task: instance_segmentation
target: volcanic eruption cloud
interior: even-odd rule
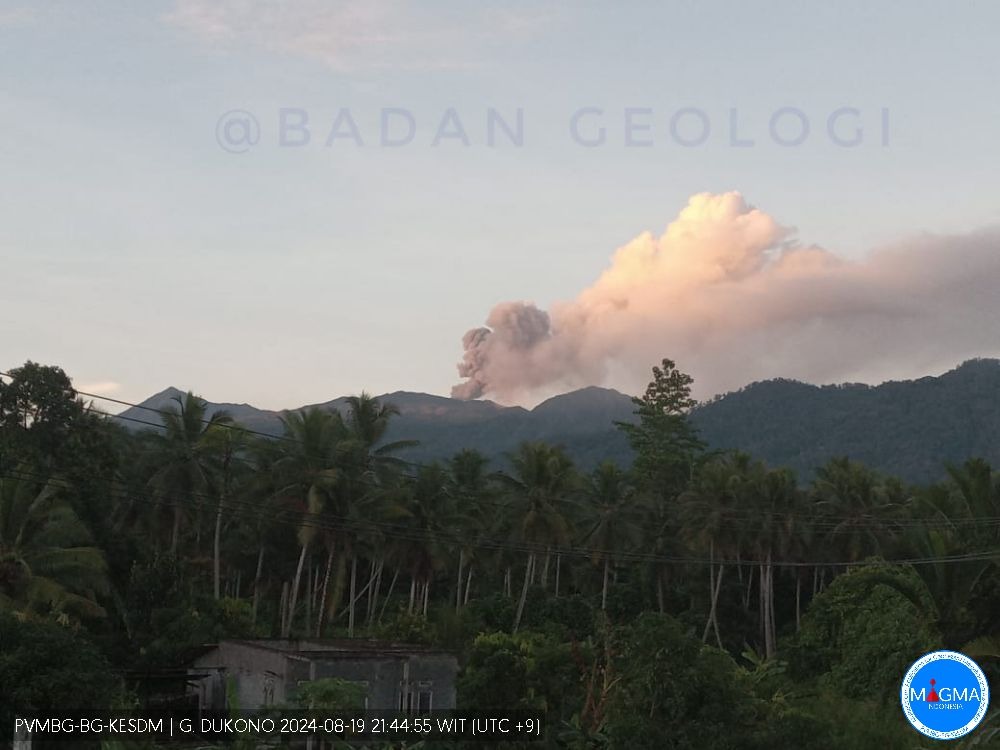
[[[457,369],[464,380],[452,389],[453,398],[488,397],[504,403],[525,403],[567,389],[597,384],[640,393],[653,364],[667,356],[695,378],[695,395],[704,398],[765,378],[786,377],[813,382],[876,381],[917,376],[946,369],[970,357],[997,355],[1000,348],[1000,230],[995,227],[959,236],[923,235],[874,251],[862,260],[845,259],[822,248],[798,243],[793,231],[733,193],[695,195],[659,238],[644,232],[616,251],[608,268],[573,300],[554,304],[548,312],[527,301],[500,302],[488,314],[485,327],[470,329],[463,338],[464,356]]]

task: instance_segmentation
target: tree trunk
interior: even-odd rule
[[[543,589],[547,589],[549,567],[551,554],[550,550],[547,546],[543,566],[541,577],[541,584]]]
[[[356,588],[357,555],[352,555],[350,589],[350,599],[348,619],[348,637],[353,639],[354,633],[356,598],[355,596]]]
[[[555,574],[554,597],[559,598],[560,588],[561,559],[561,554],[557,553],[555,560]]]
[[[469,601],[471,588],[471,583],[473,575],[474,566],[470,564],[468,572],[464,595],[463,606],[467,606]]]
[[[758,603],[759,625],[759,632],[761,640],[761,644],[764,648],[766,654],[767,631],[766,622],[766,609],[765,602],[766,582],[764,570],[764,564],[760,562],[758,573]]]
[[[415,575],[411,577],[410,595],[409,598],[408,614],[412,615],[414,613],[414,609],[416,592],[416,579]]]
[[[260,585],[261,581],[265,550],[264,544],[262,542],[259,550],[254,582],[254,587],[252,605],[252,624],[256,624],[258,609]]]
[[[799,632],[801,625],[801,578],[800,571],[796,568],[796,632]]]
[[[521,593],[519,600],[513,625],[513,632],[517,633],[521,621],[525,604],[527,592],[532,576],[535,556],[532,552],[528,557],[525,570],[525,575]]]
[[[218,504],[216,515],[213,539],[213,569],[214,597],[217,602],[221,597],[221,536],[224,507],[224,500],[220,496]]]
[[[221,535],[224,506],[229,494],[230,472],[230,464],[232,456],[232,442],[227,437],[222,469],[223,473],[222,486],[218,500],[213,539],[213,561],[214,595],[216,600],[220,600],[221,572]],[[229,437],[233,436],[230,432]]]
[[[288,612],[287,608],[287,604],[289,592],[289,585],[288,581],[282,581],[282,588],[279,605],[280,615],[280,632],[283,638],[288,636],[285,636],[287,625],[287,616]]]
[[[761,592],[762,618],[764,629],[764,636],[765,658],[769,659],[773,657],[775,652],[774,600],[773,583],[773,567],[771,561],[771,554],[769,550],[766,559],[766,563],[761,566]]]
[[[321,639],[327,604],[328,587],[331,574],[334,557],[335,547],[331,544],[328,555],[324,577],[321,589],[320,602],[319,601],[316,631],[316,637]]]
[[[606,611],[608,587],[609,581],[609,572],[610,560],[609,556],[605,556],[603,571],[602,594],[601,610]]]
[[[775,605],[774,580],[774,569],[772,563],[770,551],[768,557],[768,575],[769,621],[771,632],[771,655],[773,656],[776,652],[776,628]]]
[[[724,566],[720,564],[716,578],[716,586],[713,599],[712,607],[713,613],[712,617],[713,625],[718,647],[722,649],[724,648],[721,640],[721,636],[719,631],[718,614],[718,601],[721,589],[722,578],[724,571]]]
[[[294,616],[298,601],[298,595],[303,568],[307,554],[309,545],[306,543],[301,546],[301,550],[289,598],[288,614],[282,634],[283,639],[290,637]]]
[[[718,623],[718,600],[721,589],[721,583],[724,570],[724,566],[720,564],[717,574],[710,573],[710,609],[708,619],[703,634],[703,643],[707,642],[708,633],[711,627],[714,631],[719,649],[723,648]],[[710,569],[711,571],[714,566],[714,542],[710,547]]]
[[[456,596],[456,612],[460,612],[462,601],[462,586],[464,562],[464,549],[460,549],[460,556],[459,554]]]
[[[422,614],[425,620],[427,618],[428,610],[429,597],[429,593],[431,582],[429,579],[424,583],[423,596],[423,601]]]
[[[714,540],[710,540],[710,556],[709,565],[710,579],[709,583],[710,603],[710,608],[706,623],[703,632],[702,642],[706,643],[712,624],[715,606],[715,585],[714,562]]]
[[[377,562],[373,562],[373,577],[369,584],[369,591],[366,622],[369,626],[374,622],[375,614],[381,589],[382,570],[384,564],[384,560],[380,558]]]
[[[305,620],[306,626],[305,631],[307,635],[313,621],[313,611],[318,585],[318,575],[311,563],[311,558],[310,563],[305,573],[306,578],[305,603]]]
[[[181,514],[182,510],[179,503],[174,508],[173,526],[172,531],[170,551],[171,555],[176,555],[178,550],[181,521]]]
[[[665,601],[663,579],[663,572],[661,568],[657,568],[657,592],[656,590],[658,610],[660,614],[665,614]]]
[[[399,576],[400,569],[397,567],[391,580],[389,588],[381,610],[379,615],[378,622],[382,622],[385,611],[389,604],[397,581]]]

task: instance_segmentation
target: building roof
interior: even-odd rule
[[[332,660],[330,659],[387,658],[404,658],[417,655],[455,656],[450,652],[420,644],[405,643],[367,639],[233,639],[220,642],[217,646],[227,643],[238,644],[246,647],[282,653],[298,658]]]

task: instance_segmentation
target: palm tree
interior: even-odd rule
[[[585,509],[585,519],[588,528],[583,537],[584,543],[592,548],[592,561],[603,564],[601,609],[606,611],[610,567],[617,551],[637,545],[641,535],[641,530],[637,489],[630,481],[628,475],[612,462],[603,462],[588,478],[583,495],[587,502]]]
[[[275,523],[277,518],[285,515],[291,509],[282,507],[283,495],[283,483],[276,465],[283,457],[281,441],[260,438],[249,441],[246,462],[250,475],[238,486],[242,502],[238,518],[240,522],[239,528],[257,554],[253,569],[253,589],[251,609],[252,622],[256,624],[262,591],[265,586],[265,562],[269,560],[267,552],[285,546],[276,540],[283,534],[287,534],[287,524]]]
[[[446,551],[440,540],[440,535],[451,514],[452,499],[450,493],[448,473],[443,467],[433,464],[419,469],[415,477],[405,485],[403,507],[406,514],[406,535],[398,541],[397,552],[410,568],[411,584],[408,612],[427,616],[430,586],[435,572],[446,558]]]
[[[238,483],[239,478],[245,475],[245,465],[239,461],[247,446],[248,434],[241,429],[223,429],[205,439],[218,442],[217,468],[211,475],[213,493],[217,499],[213,540],[213,586],[214,598],[218,601],[221,597],[221,554],[223,522],[228,502],[239,488]]]
[[[477,564],[482,560],[481,550],[483,537],[490,535],[497,520],[488,474],[489,458],[473,449],[465,449],[455,454],[449,462],[450,474],[450,490],[453,498],[452,515],[448,525],[462,530],[463,542],[460,546],[457,569],[456,596],[456,611],[469,601],[473,574]],[[558,595],[558,581],[555,589]],[[466,563],[469,569],[465,573]]]
[[[350,557],[350,579],[348,609],[348,633],[353,636],[355,621],[355,608],[360,595],[356,593],[358,553],[364,545],[374,550],[380,548],[377,542],[380,535],[369,523],[372,517],[397,517],[402,514],[397,504],[388,501],[384,489],[392,483],[406,464],[394,454],[401,450],[416,445],[416,441],[386,441],[391,419],[400,413],[396,406],[382,402],[366,393],[347,398],[346,434],[338,449],[338,462],[343,470],[337,493],[339,515],[356,520],[351,532],[345,535],[342,554]],[[376,572],[384,568],[384,559],[372,560],[368,582],[363,591],[369,592],[370,599],[376,595]],[[369,605],[369,617],[373,610]]]
[[[64,498],[64,487],[57,481],[40,482],[26,469],[15,469],[10,475],[0,478],[0,608],[16,608],[26,612],[51,612],[64,621],[72,614],[101,617],[105,612],[95,597],[108,592],[107,569],[103,553],[92,545],[91,536]]]
[[[399,413],[399,409],[394,405],[382,402],[363,391],[359,396],[352,396],[347,399],[348,407],[345,422],[347,430],[346,442],[342,449],[351,454],[350,459],[357,461],[357,467],[378,477],[396,472],[405,466],[405,462],[394,455],[401,450],[417,445],[419,441],[409,440],[385,442],[391,419]]]
[[[969,459],[961,467],[947,466],[948,475],[953,489],[951,495],[952,517],[972,520],[1000,516],[1000,485],[990,463],[982,459]],[[1000,529],[995,525],[982,526],[976,524],[976,530],[969,541],[981,550],[996,544],[1000,535]]]
[[[173,505],[173,519],[169,550],[175,555],[178,550],[184,506],[193,507],[212,489],[210,476],[217,465],[219,443],[214,439],[218,431],[231,423],[231,419],[225,411],[218,411],[206,419],[207,403],[189,391],[185,396],[174,397],[175,405],[162,410],[164,433],[153,437],[158,448],[157,467],[149,482],[160,501]]]
[[[524,580],[512,630],[517,631],[522,617],[528,588],[535,578],[537,559],[536,547],[544,547],[546,551],[545,567],[542,572],[542,584],[546,584],[548,560],[552,546],[566,545],[570,537],[570,529],[563,509],[568,495],[576,487],[577,479],[571,460],[561,449],[539,442],[526,442],[510,457],[511,473],[501,473],[496,476],[506,488],[510,499],[511,520],[515,523],[514,538],[528,547]]]
[[[829,540],[842,558],[853,563],[879,553],[897,531],[896,516],[901,507],[900,491],[895,486],[882,480],[876,472],[846,458],[835,458],[818,470],[812,488],[821,520],[828,526]]]
[[[293,580],[288,593],[286,609],[282,619],[282,637],[290,637],[298,603],[302,574],[309,551],[320,524],[320,516],[327,504],[341,475],[337,462],[337,449],[348,433],[339,413],[315,407],[304,411],[287,413],[281,418],[284,428],[285,456],[274,465],[280,481],[282,495],[294,499],[305,516],[298,532],[300,552]],[[324,597],[329,580],[330,567],[328,563],[323,586]]]
[[[738,557],[741,543],[740,531],[743,527],[740,521],[746,510],[739,507],[745,495],[745,487],[751,473],[751,464],[748,456],[741,453],[733,453],[714,457],[700,466],[690,488],[678,497],[678,512],[682,535],[698,552],[707,549],[709,557],[709,613],[703,633],[703,642],[707,641],[710,630],[714,630],[718,646],[723,648],[718,623],[718,603],[725,564],[715,565],[716,554],[724,559],[731,554]]]
[[[921,519],[921,523],[908,525],[905,545],[915,556],[933,558],[937,561],[916,568],[934,599],[939,613],[941,630],[959,640],[972,637],[974,628],[969,606],[977,588],[987,575],[996,569],[996,560],[982,559],[959,562],[947,558],[968,554],[988,553],[996,550],[997,526],[981,519],[997,518],[1000,495],[996,477],[989,463],[981,459],[972,459],[959,466],[948,466],[949,481],[926,489],[908,500],[909,513],[912,517]]]
[[[776,633],[774,579],[773,571],[775,558],[781,558],[786,554],[789,536],[788,520],[799,503],[799,490],[793,473],[788,469],[768,470],[757,463],[745,488],[744,507],[752,508],[758,520],[753,536],[755,551],[758,559],[760,620],[765,658],[772,658],[776,650]]]

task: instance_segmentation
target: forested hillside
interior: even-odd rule
[[[836,456],[846,456],[879,470],[918,483],[944,478],[946,463],[957,464],[977,455],[1000,463],[1000,360],[974,359],[943,375],[874,386],[855,384],[819,387],[789,380],[775,380],[757,383],[704,404],[691,415],[707,444],[716,449],[739,449],[760,458],[772,466],[789,466],[805,479],[814,475],[815,469]]]
[[[789,467],[805,480],[813,477],[816,469],[835,457],[846,456],[908,481],[923,482],[944,478],[946,465],[980,455],[1000,463],[1000,360],[974,359],[943,375],[874,386],[859,384],[816,386],[790,380],[774,380],[756,383],[697,406],[690,416],[711,450],[742,449],[772,466]],[[489,401],[465,401],[403,391],[380,395],[378,400],[395,405],[400,413],[388,430],[386,440],[411,439],[419,443],[400,451],[409,460],[422,462],[447,458],[464,447],[482,451],[498,468],[522,441],[541,440],[562,446],[577,465],[590,469],[607,458],[628,466],[634,453],[614,422],[634,420],[632,399],[614,390],[592,387],[554,397],[531,409],[504,407]],[[276,435],[281,433],[281,413],[241,404],[208,404],[208,413],[224,410],[250,429]],[[182,391],[171,388],[122,413],[123,424],[133,429],[145,428],[154,410],[169,406]],[[344,412],[348,400],[339,398],[315,406]]]
[[[0,378],[0,736],[10,736],[13,714],[115,706],[165,706],[183,698],[185,668],[197,648],[220,639],[361,637],[434,644],[459,658],[458,701],[462,709],[532,708],[546,712],[546,747],[570,750],[762,750],[771,748],[912,750],[931,746],[908,727],[898,706],[899,681],[910,663],[934,648],[961,649],[998,677],[1000,578],[997,562],[1000,479],[989,462],[975,458],[953,468],[943,482],[912,486],[852,459],[829,460],[807,481],[747,454],[708,452],[689,418],[691,380],[665,360],[636,406],[637,420],[619,430],[637,457],[629,469],[606,460],[593,470],[579,465],[560,447],[541,441],[522,441],[496,472],[488,455],[465,447],[441,462],[419,464],[400,457],[410,442],[387,438],[398,409],[366,395],[349,397],[343,410],[312,408],[283,415],[277,439],[255,433],[191,393],[180,394],[144,420],[161,427],[130,433],[79,398],[61,369],[29,363]],[[954,747],[995,747],[1000,714],[992,713],[983,729]],[[977,362],[954,375],[963,380],[996,365]]]

